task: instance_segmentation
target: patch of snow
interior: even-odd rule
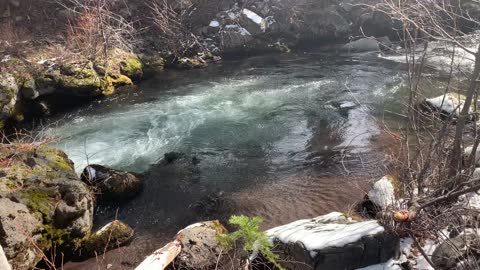
[[[204,226],[204,223],[198,222],[199,223],[195,223],[188,226],[184,228],[177,232],[179,233],[176,234],[179,234],[185,230],[190,229],[197,227],[201,227]]]
[[[416,263],[416,268],[420,270],[434,270],[425,258],[421,255],[419,255],[416,259],[417,265]],[[430,258],[436,248],[440,244],[433,241],[428,239],[423,247],[423,249]]]
[[[349,101],[345,101],[347,102],[343,102],[340,104],[340,108],[352,108],[358,105],[354,103]]]
[[[471,154],[473,150],[473,146],[467,146],[469,147],[465,147],[464,152],[464,158],[467,159]],[[475,155],[475,162],[478,167],[480,164],[480,147],[477,147],[477,149]],[[475,177],[480,176],[480,171],[477,171],[478,168],[476,168],[474,172],[473,177]]]
[[[249,31],[242,27],[239,28],[239,33],[244,36],[251,35]]]
[[[376,182],[375,182],[372,188],[368,193],[369,198],[374,204],[383,209],[387,208],[393,204],[395,200],[394,187],[389,178],[389,176],[385,176]]]
[[[112,222],[109,223],[104,226],[99,230],[96,232],[95,231],[95,235],[99,235],[101,234],[109,228],[112,224]]]
[[[475,169],[472,175],[472,178],[479,178],[480,176],[480,168],[475,168]],[[477,160],[478,162],[478,159]]]
[[[402,270],[402,267],[400,266],[398,261],[393,259],[391,259],[385,263],[373,265],[362,268],[356,269],[359,270]]]
[[[216,28],[220,26],[220,23],[216,20],[212,20],[209,25],[211,27],[212,27]]]
[[[234,20],[238,17],[237,16],[235,13],[231,12],[230,13],[229,11],[228,16],[230,20]]]
[[[426,102],[432,106],[437,109],[445,112],[449,114],[453,114],[457,116],[458,116],[460,111],[463,109],[465,97],[459,94],[453,93],[447,93],[447,94],[432,98],[426,99]],[[471,113],[470,109],[468,113]]]
[[[246,8],[242,10],[242,13],[247,16],[250,20],[259,25],[262,25],[264,19],[254,12]]]
[[[480,209],[480,195],[475,192],[471,192],[460,196],[459,200],[460,199],[461,200],[464,207],[469,208]],[[479,169],[478,167],[476,170]]]
[[[239,33],[244,36],[248,36],[252,34],[247,30],[244,28],[237,25],[233,25],[229,24],[231,25],[227,25],[226,24],[225,29],[233,30],[237,32],[238,33]]]
[[[384,231],[384,227],[374,220],[361,222],[355,221],[338,212],[332,212],[332,213],[312,219],[299,220],[291,223],[268,230],[266,233],[272,240],[276,239],[284,243],[290,243],[301,242],[310,253],[313,258],[316,255],[315,250],[320,250],[329,247],[342,247],[350,243],[358,241],[365,236],[378,234]]]

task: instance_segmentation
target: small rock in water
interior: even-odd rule
[[[134,174],[129,172],[115,170],[99,165],[92,164],[86,167],[81,174],[81,180],[94,188],[99,195],[99,198],[109,200],[116,200],[129,198],[137,194],[142,189],[142,182],[140,178]]]
[[[81,248],[82,255],[92,256],[96,255],[100,255],[109,250],[128,244],[132,238],[134,234],[134,232],[132,228],[126,224],[118,220],[114,220],[106,225],[96,232],[91,235],[83,244]]]

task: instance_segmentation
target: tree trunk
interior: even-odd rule
[[[456,177],[460,169],[462,159],[461,146],[463,139],[463,135],[465,127],[466,121],[469,115],[469,109],[470,107],[477,88],[477,80],[479,76],[480,72],[480,45],[479,45],[475,54],[475,61],[474,70],[470,78],[469,86],[466,94],[466,98],[462,109],[457,120],[457,122],[452,152],[451,153],[451,161],[449,171],[449,176],[453,178],[451,184],[450,182],[451,187],[455,186],[459,180]]]

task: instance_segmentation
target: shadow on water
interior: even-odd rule
[[[80,109],[61,119],[49,119],[52,123],[46,132],[62,137],[55,145],[65,150],[74,161],[79,171],[86,163],[85,156],[89,155],[90,162],[145,174],[144,189],[140,195],[122,204],[96,207],[95,227],[99,227],[117,217],[135,228],[137,236],[131,245],[107,253],[104,257],[67,264],[66,269],[93,269],[96,264],[112,264],[115,269],[132,269],[144,256],[163,245],[181,228],[196,221],[210,219],[227,220],[231,214],[258,215],[265,219],[264,228],[337,210],[346,211],[352,203],[361,198],[368,182],[384,172],[385,158],[381,127],[378,119],[396,120],[383,115],[384,110],[399,111],[402,106],[400,84],[399,65],[371,55],[341,56],[310,53],[302,55],[273,55],[252,57],[247,59],[226,61],[203,70],[179,72],[168,71],[142,83],[137,92],[127,92]],[[172,151],[185,153],[186,158],[167,165],[161,162],[164,154]],[[193,156],[200,162],[191,163]]]

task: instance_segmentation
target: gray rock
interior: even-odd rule
[[[464,266],[469,264],[474,263],[476,267],[480,266],[478,263],[479,259],[477,251],[480,246],[480,240],[476,234],[465,233],[451,239],[447,239],[436,248],[431,257],[431,259],[436,268],[440,270],[452,270],[471,269],[475,268],[463,268]]]
[[[182,230],[177,234],[176,239],[180,241],[182,245],[182,250],[174,263],[182,269],[213,269],[218,259],[221,250],[217,238],[219,234],[226,233],[226,230],[217,219],[216,221],[210,221],[197,223],[189,226]]]
[[[346,50],[350,52],[362,52],[379,51],[380,49],[380,43],[376,38],[372,37],[365,37],[367,38],[362,38],[358,40],[350,42],[343,47],[344,50]]]
[[[244,28],[237,25],[227,25],[223,30],[219,32],[220,40],[221,41],[220,46],[223,49],[228,49],[237,48],[245,45],[254,39],[251,34]]]
[[[397,254],[399,247],[399,239],[391,233],[386,232],[378,222],[373,220],[365,221],[355,221],[340,213],[335,212],[312,219],[301,220],[266,231],[267,233],[276,244],[276,249],[280,252],[284,267],[297,270],[310,269],[321,270],[325,269],[334,270],[355,269],[385,262]]]
[[[0,201],[0,244],[4,247],[6,256],[11,265],[16,269],[21,270],[25,269],[30,269],[38,263],[42,257],[41,253],[34,247],[32,241],[41,237],[39,233],[41,230],[42,223],[38,218],[34,216],[26,206],[20,203],[16,203],[3,197]]]

